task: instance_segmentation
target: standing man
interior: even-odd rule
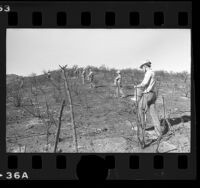
[[[94,72],[93,74],[91,67],[89,70],[88,79],[90,83],[90,88],[94,88],[95,87],[94,80]]]
[[[156,89],[155,73],[154,72],[151,68],[151,63],[152,62],[148,61],[146,62],[139,67],[145,72],[144,80],[143,78],[143,82],[135,86],[135,88],[140,88],[140,87],[144,88],[143,94],[138,104],[139,111],[143,111],[142,110],[146,113],[148,109],[150,110],[150,114],[153,122],[155,132],[159,139],[161,136],[161,130],[160,123],[157,112],[156,113],[155,103],[157,98]]]
[[[119,97],[124,98],[125,97],[124,93],[122,89],[122,79],[120,70],[117,71],[117,76],[114,81],[114,85],[116,86],[116,96]]]
[[[75,78],[78,78],[78,66],[76,65],[74,65],[74,74]]]
[[[86,74],[85,68],[84,67],[81,75],[82,79],[82,84],[84,85],[85,84],[85,80]]]
[[[22,78],[18,81],[20,81],[19,87],[22,88],[23,88],[24,84],[24,77],[20,77]]]

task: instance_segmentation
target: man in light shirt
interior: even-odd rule
[[[151,117],[153,122],[155,133],[157,134],[158,138],[161,136],[161,132],[160,123],[157,112],[155,107],[155,103],[157,98],[156,89],[156,85],[155,74],[153,70],[151,68],[151,62],[149,61],[148,61],[140,66],[140,67],[145,73],[145,75],[143,81],[139,84],[134,87],[137,88],[143,88],[143,95],[138,104],[138,107],[141,112],[143,110],[145,113],[145,115],[148,109],[149,109]]]
[[[84,67],[81,75],[82,81],[83,86],[85,84],[85,80],[86,74],[85,68]]]
[[[124,98],[125,97],[124,93],[122,89],[122,78],[120,70],[117,71],[117,76],[114,81],[114,85],[116,86],[116,96],[119,97]]]
[[[89,70],[88,79],[90,83],[90,88],[95,88],[94,78],[94,74],[91,68]]]

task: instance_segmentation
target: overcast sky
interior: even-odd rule
[[[161,70],[178,72],[186,70],[186,71],[190,72],[191,60],[191,50],[190,29],[7,29],[7,74],[14,74],[26,76],[30,75],[31,73],[42,74],[42,70],[54,70],[59,68],[59,64],[62,65],[68,64],[70,66],[77,65],[83,67],[90,65],[99,67],[104,64],[109,68],[123,69],[126,68],[138,68],[147,59],[152,62],[152,68],[155,70]]]

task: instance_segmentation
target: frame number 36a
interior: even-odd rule
[[[29,178],[27,172],[20,172],[22,173],[18,172],[7,172],[6,175],[6,179],[17,179],[15,180],[24,179],[28,179]]]
[[[0,12],[10,12],[10,6],[8,5],[0,5]]]

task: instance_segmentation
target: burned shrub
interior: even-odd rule
[[[23,84],[23,79],[18,79],[12,83],[8,85],[7,86],[7,100],[12,101],[15,107],[20,107],[22,103],[23,97],[23,90],[22,92]]]

